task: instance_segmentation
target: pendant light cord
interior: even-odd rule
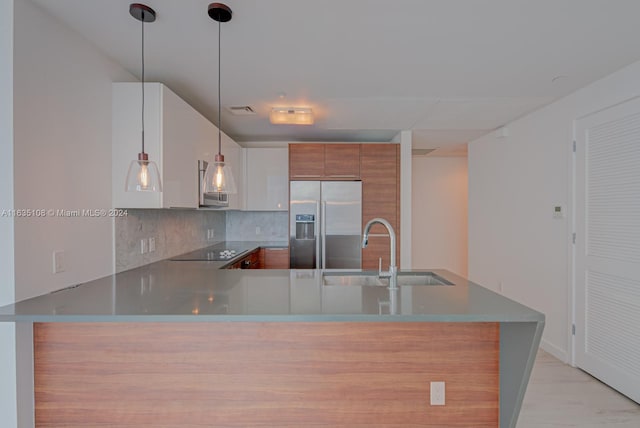
[[[142,65],[141,69],[142,69],[141,75],[142,87],[142,147],[142,153],[146,152],[144,147],[145,143],[145,136],[144,121],[145,99],[145,72],[144,49],[144,25],[145,19],[144,15],[145,13],[143,9],[142,14],[142,18],[141,20],[142,24],[141,29],[142,27],[142,37],[141,35],[142,43],[142,53],[141,57]]]
[[[221,155],[221,23],[222,22],[218,21],[218,143],[219,141],[218,148],[218,154]]]

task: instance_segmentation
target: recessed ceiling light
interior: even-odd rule
[[[435,148],[431,148],[427,149],[412,149],[412,156],[427,156],[427,155],[437,149]]]

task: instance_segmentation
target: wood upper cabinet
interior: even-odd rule
[[[360,178],[360,144],[312,144],[302,143],[302,144],[289,144],[289,176],[291,180],[354,180]]]
[[[324,176],[324,144],[289,144],[289,175],[290,179],[317,179]]]
[[[370,220],[377,217],[383,218],[389,221],[394,229],[396,236],[396,265],[399,265],[400,233],[400,156],[398,144],[362,144],[361,149],[361,167],[360,172],[363,190],[362,201],[362,228]],[[378,269],[379,258],[382,257],[382,266],[384,270],[390,265],[389,238],[386,228],[380,225],[374,225],[371,230],[368,247],[362,250],[362,268],[367,270]]]
[[[360,177],[360,144],[326,144],[324,156],[324,176],[338,178],[351,179]]]
[[[362,180],[362,228],[371,219],[378,217],[388,220],[394,229],[397,243],[396,263],[399,267],[400,241],[400,144],[310,144],[289,144],[289,180]],[[385,227],[376,224],[371,230],[368,248],[362,250],[362,268],[369,270],[378,268],[379,258],[382,258],[383,270],[390,265],[389,237]]]

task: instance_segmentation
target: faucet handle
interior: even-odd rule
[[[378,277],[381,278],[387,278],[391,276],[391,272],[389,271],[382,271],[382,257],[380,257],[379,260],[379,266]]]

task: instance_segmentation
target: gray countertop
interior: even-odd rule
[[[500,322],[500,427],[514,427],[541,338],[545,316],[540,313],[445,270],[428,270],[452,285],[400,285],[398,290],[389,290],[386,286],[364,285],[345,285],[333,278],[339,285],[324,285],[323,276],[337,271],[307,270],[232,270],[219,268],[243,257],[225,261],[208,261],[209,252],[231,247],[250,251],[262,247],[287,247],[286,243],[248,242],[237,243],[225,242],[178,257],[184,261],[165,260],[23,301],[0,308],[0,322],[308,322]],[[363,271],[350,271],[357,274]]]
[[[425,321],[444,322],[449,321],[544,322],[544,315],[447,271],[432,270],[454,285],[428,285],[400,286],[399,290],[393,292],[382,286],[323,285],[321,270],[232,270],[218,269],[221,262],[179,261],[165,260],[0,308],[0,321],[59,322],[132,322],[297,321],[353,321],[414,322]]]

